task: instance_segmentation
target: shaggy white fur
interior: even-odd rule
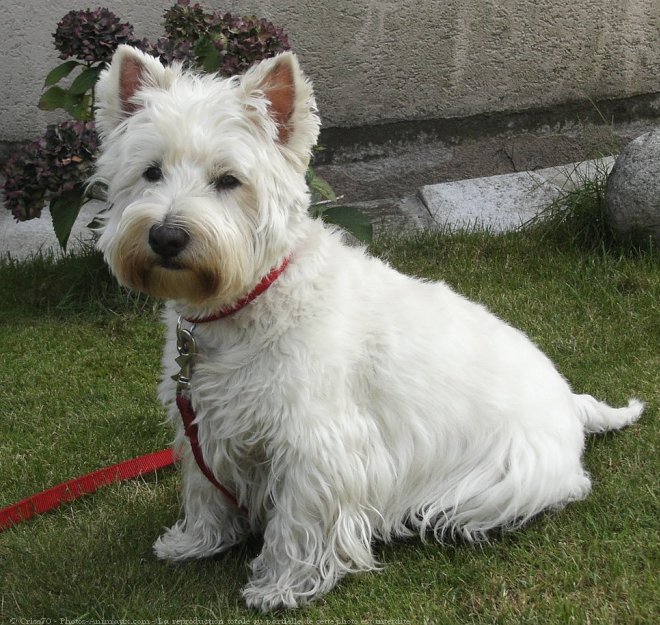
[[[312,92],[292,53],[264,61],[241,78],[223,79],[168,68],[129,47],[121,47],[100,80],[98,118],[103,144],[96,178],[108,183],[110,205],[98,244],[120,282],[168,300],[165,317],[168,333],[159,393],[176,431],[175,447],[183,449],[183,518],[155,542],[159,558],[178,560],[207,556],[226,550],[252,532],[263,532],[263,550],[251,565],[252,576],[243,593],[248,605],[263,610],[299,606],[330,590],[346,572],[375,569],[372,541],[412,535],[477,539],[493,528],[514,528],[542,510],[586,497],[591,483],[580,461],[586,433],[622,427],[638,419],[644,405],[633,399],[626,408],[614,409],[586,395],[575,395],[550,361],[525,335],[441,283],[430,283],[404,276],[362,250],[344,246],[338,233],[309,218],[304,174],[319,128]],[[194,362],[191,391],[204,461],[249,512],[238,510],[204,477],[193,458],[175,404],[176,315],[198,318],[236,302],[289,253],[292,261],[276,282],[252,303],[224,319],[197,325],[193,330],[199,353]]]

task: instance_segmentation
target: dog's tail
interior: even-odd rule
[[[574,397],[579,417],[584,425],[585,431],[589,433],[598,433],[622,428],[633,423],[638,420],[644,409],[644,403],[636,399],[629,400],[628,406],[621,408],[612,408],[604,402],[600,402],[589,394],[576,395]]]

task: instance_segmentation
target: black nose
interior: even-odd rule
[[[176,256],[185,248],[188,243],[190,238],[187,232],[180,227],[163,225],[155,225],[150,228],[149,235],[149,244],[152,250],[157,254],[165,258],[172,258]]]

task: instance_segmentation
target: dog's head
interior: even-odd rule
[[[163,67],[159,61],[128,46],[121,46],[99,79],[97,120],[102,146],[95,177],[108,185],[108,205],[98,245],[120,283],[161,298],[177,300],[208,309],[230,303],[250,288],[295,245],[296,226],[304,220],[309,200],[304,176],[319,129],[312,90],[292,53],[285,53],[259,63],[242,76],[228,79],[184,71],[181,66]]]

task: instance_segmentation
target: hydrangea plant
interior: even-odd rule
[[[190,5],[189,0],[180,0],[177,4],[165,12],[164,21],[165,36],[160,38],[153,47],[154,51],[166,65],[176,60],[185,61],[208,72],[217,72],[226,77],[241,73],[257,61],[274,56],[278,53],[290,49],[288,38],[282,29],[263,19],[235,16],[229,13],[206,13],[199,4]]]
[[[132,25],[121,21],[114,13],[104,8],[69,12],[60,21],[53,35],[55,46],[63,62],[47,75],[39,107],[45,110],[64,109],[74,120],[48,126],[46,134],[10,157],[5,167],[4,203],[18,221],[40,217],[45,202],[49,203],[55,231],[61,246],[65,249],[73,225],[83,204],[89,199],[84,186],[94,164],[98,140],[93,119],[95,86],[100,73],[120,44],[128,44],[159,57],[166,65],[178,60],[227,77],[242,72],[255,62],[289,49],[287,34],[267,20],[234,16],[229,13],[208,13],[198,4],[191,5],[189,0],[179,0],[164,15],[165,36],[152,45],[148,40],[136,37]],[[343,207],[330,207],[327,202],[336,200],[331,188],[310,170],[308,181],[314,199],[320,200],[312,209],[313,214],[345,227],[364,240],[371,239],[371,225],[359,212]],[[66,78],[68,86],[60,85]]]

